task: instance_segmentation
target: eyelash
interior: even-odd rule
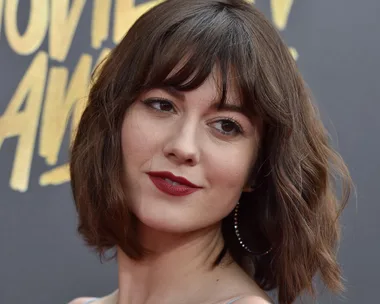
[[[242,127],[236,120],[231,117],[224,117],[214,122],[220,122],[227,121],[233,123],[235,128],[235,132],[239,135],[244,134],[244,131]],[[225,135],[231,135],[227,132],[225,132],[221,130],[217,132],[219,132]]]
[[[169,111],[166,111],[160,110],[152,106],[155,103],[160,102],[164,103],[169,104],[171,105],[174,111],[175,111],[175,107],[174,107],[173,103],[166,99],[162,98],[148,98],[150,99],[143,100],[143,103],[150,108],[156,111],[164,113]]]
[[[150,99],[142,100],[143,104],[155,111],[162,113],[173,113],[170,111],[165,111],[158,109],[154,107],[153,106],[154,103],[160,102],[168,104],[172,107],[173,111],[176,111],[174,106],[172,102],[164,98],[148,98]],[[213,123],[227,121],[233,123],[237,134],[238,135],[244,134],[244,131],[242,127],[233,117],[229,116],[227,117],[219,118],[219,119],[213,122]],[[216,131],[226,136],[230,136],[231,134],[222,130],[218,130]]]

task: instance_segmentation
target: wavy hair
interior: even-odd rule
[[[339,237],[339,215],[349,197],[351,181],[347,168],[339,155],[329,144],[329,137],[311,100],[311,96],[287,47],[269,21],[252,5],[242,0],[168,0],[158,5],[139,18],[101,66],[96,70],[87,105],[81,119],[72,145],[70,167],[72,189],[79,217],[78,230],[88,244],[103,256],[107,250],[118,246],[133,259],[143,258],[144,250],[136,237],[136,217],[129,211],[127,192],[122,183],[121,127],[125,112],[141,93],[152,88],[170,86],[182,91],[192,90],[200,86],[217,64],[222,79],[221,103],[225,102],[228,82],[233,79],[239,91],[242,103],[249,116],[260,116],[264,126],[259,156],[249,178],[254,191],[242,194],[240,202],[239,225],[240,234],[246,244],[257,252],[273,248],[268,254],[251,256],[255,270],[251,276],[264,290],[277,289],[279,304],[291,304],[304,289],[314,293],[312,279],[319,272],[323,281],[330,290],[340,292],[343,288],[336,256]],[[226,245],[215,264],[220,262],[227,250],[241,267],[246,268],[244,259],[247,253],[240,245],[233,230],[233,213],[222,221],[222,230]],[[335,191],[339,180],[343,193],[339,197]]]

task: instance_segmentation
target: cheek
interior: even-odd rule
[[[146,117],[137,109],[132,105],[131,109],[129,109],[124,118],[121,134],[121,138],[123,157],[125,163],[136,164],[149,160],[157,148],[159,133],[155,127],[154,122]]]
[[[209,158],[209,166],[213,169],[207,170],[212,173],[209,177],[213,184],[229,190],[241,191],[245,185],[253,164],[256,158],[256,154],[253,143],[247,140],[244,144],[226,149],[220,149],[217,153],[213,153]]]

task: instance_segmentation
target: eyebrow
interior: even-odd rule
[[[234,104],[224,103],[222,104],[218,102],[211,104],[211,108],[218,111],[227,111],[236,112],[242,114],[246,116],[246,112],[243,108],[242,106]],[[164,86],[159,88],[161,89],[173,97],[180,100],[180,101],[184,101],[185,99],[185,94],[182,92],[170,86]]]

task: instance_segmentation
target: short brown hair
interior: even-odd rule
[[[183,91],[195,89],[203,83],[216,64],[220,67],[222,82],[222,103],[226,94],[228,77],[234,77],[245,109],[252,115],[262,117],[264,128],[259,156],[251,175],[254,192],[241,194],[241,205],[240,233],[247,244],[254,248],[273,248],[267,255],[252,257],[255,268],[253,279],[265,290],[278,288],[279,304],[292,303],[305,288],[313,293],[312,278],[319,271],[325,284],[333,291],[342,291],[340,272],[336,259],[336,252],[339,235],[339,214],[348,199],[351,183],[348,171],[341,158],[330,146],[328,136],[304,82],[288,49],[270,22],[251,5],[242,0],[169,0],[158,5],[138,19],[120,43],[96,72],[86,108],[80,121],[72,147],[70,168],[72,188],[79,216],[79,231],[89,246],[93,247],[102,255],[109,249],[119,246],[127,255],[135,259],[142,258],[144,250],[135,236],[135,217],[128,208],[127,190],[123,186],[122,179],[121,126],[127,109],[141,93],[152,88],[170,86]],[[234,233],[231,213],[221,222],[225,245],[222,255],[228,250],[236,262],[243,266],[243,258],[247,253],[239,244]],[[340,201],[335,193],[336,177],[341,179],[343,193]],[[185,59],[179,70],[171,73]]]

